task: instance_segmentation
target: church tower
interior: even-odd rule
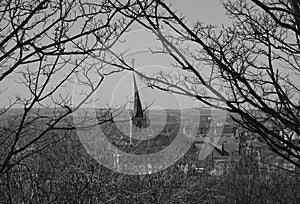
[[[133,135],[135,137],[133,138],[138,138],[140,134],[142,134],[143,129],[144,129],[148,126],[150,121],[149,120],[147,117],[146,112],[142,107],[142,105],[138,90],[136,80],[134,74],[133,75],[133,83],[134,97],[132,114],[131,123],[130,140],[130,144],[132,140]]]
[[[141,101],[137,87],[137,85],[136,80],[134,75],[133,74],[133,78],[134,100],[134,105],[133,109],[132,120],[136,122],[136,124],[138,127],[142,127],[143,124],[138,122],[140,118],[140,120],[141,120],[145,118],[144,116],[144,112],[142,108]]]

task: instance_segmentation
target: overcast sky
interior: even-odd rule
[[[156,56],[151,55],[151,54],[147,48],[156,44],[152,35],[141,30],[135,30],[125,35],[126,42],[125,46],[129,48],[127,59],[135,59],[137,69],[145,71],[151,69],[156,69],[169,70],[172,68],[170,59],[168,57]],[[208,24],[216,25],[220,26],[229,22],[221,3],[217,0],[169,0],[172,4],[172,6],[176,11],[185,15],[189,25],[191,26],[196,20],[200,20]],[[130,73],[122,72],[121,74],[117,74],[106,78],[104,83],[96,94],[96,97],[100,99],[96,106],[100,107],[113,104],[121,104],[131,97],[132,97],[132,74]],[[151,89],[147,88],[137,79],[139,88],[141,89],[140,94],[142,98],[142,104],[149,104],[154,101],[153,107],[168,108],[187,108],[197,106],[190,99],[174,96]],[[21,95],[25,93],[20,86],[12,85],[13,78],[11,78],[1,85],[1,89],[8,88],[5,94],[0,95],[1,98],[0,103],[0,108],[7,103],[7,96],[13,97],[15,95]]]
[[[149,69],[156,70],[160,69],[166,71],[173,69],[171,65],[172,61],[168,57],[164,56],[154,55],[149,52],[148,47],[154,47],[155,41],[152,35],[141,30],[136,30],[125,35],[126,43],[130,49],[127,56],[126,56],[129,62],[131,58],[135,59],[136,68],[146,73]],[[170,0],[172,3],[172,7],[179,13],[183,13],[186,17],[187,22],[191,26],[198,20],[202,21],[208,24],[221,26],[223,24],[228,24],[229,21],[221,4],[218,0]],[[98,92],[100,97],[100,106],[111,103],[116,104],[123,104],[128,98],[132,97],[132,73],[122,73],[110,77],[110,79],[105,81],[103,88]],[[172,95],[159,91],[148,88],[138,80],[138,84],[143,104],[149,104],[154,102],[152,107],[159,108],[188,108],[198,106],[200,105],[189,98]]]

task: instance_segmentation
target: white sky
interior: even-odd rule
[[[152,35],[141,30],[136,30],[125,35],[126,43],[130,49],[129,50],[127,58],[129,62],[134,58],[136,66],[135,68],[145,72],[150,69],[152,70],[158,68],[166,71],[169,70],[174,70],[170,64],[172,62],[170,58],[151,54],[147,48],[150,47],[155,47],[154,37]],[[186,17],[187,21],[190,26],[198,20],[202,21],[208,24],[221,26],[223,24],[227,24],[229,21],[221,4],[218,0],[169,0],[178,13],[183,13]],[[110,77],[110,79],[105,81],[103,88],[98,92],[100,100],[99,103],[101,107],[106,104],[110,104],[110,100],[114,104],[122,104],[126,102],[128,98],[132,97],[132,73],[121,73]],[[154,101],[153,106],[164,108],[187,108],[199,106],[199,104],[189,98],[176,95],[171,95],[167,93],[147,88],[143,88],[144,86],[138,79],[138,85],[141,89],[140,93],[143,105],[148,104]],[[119,82],[115,85],[113,85],[117,81]],[[110,96],[112,92],[114,96]]]
[[[130,59],[134,58],[136,63],[136,69],[140,69],[146,71],[155,67],[160,69],[167,70],[171,68],[169,59],[165,57],[155,56],[151,55],[147,49],[150,46],[156,45],[152,35],[140,30],[136,30],[125,35],[126,40],[126,45],[128,46],[129,50],[127,58]],[[222,7],[221,3],[217,0],[169,0],[177,11],[185,15],[189,25],[192,25],[197,19],[208,24],[217,25],[227,24],[229,21],[225,14],[225,11]],[[102,86],[96,94],[96,97],[100,99],[97,105],[101,107],[112,104],[120,104],[124,102],[129,98],[132,97],[132,73],[121,72],[123,73],[113,75],[106,78]],[[190,99],[181,97],[173,96],[169,94],[147,88],[138,80],[138,85],[141,89],[140,93],[143,105],[145,104],[149,104],[154,101],[153,107],[168,108],[187,108],[197,106]],[[12,97],[24,94],[24,90],[15,84],[14,78],[11,78],[0,84],[0,90],[7,88],[9,89],[5,93],[0,95],[0,108],[7,103],[7,96]]]

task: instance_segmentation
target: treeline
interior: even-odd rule
[[[28,151],[29,154],[0,177],[0,203],[7,203],[299,203],[299,186],[296,182],[294,174],[290,172],[274,171],[266,175],[261,175],[255,170],[255,162],[246,158],[235,165],[224,175],[218,177],[209,175],[207,172],[197,173],[190,172],[184,173],[178,166],[192,161],[188,154],[174,165],[163,171],[149,175],[125,175],[114,172],[100,165],[88,155],[77,137],[75,131],[63,131],[53,131]]]

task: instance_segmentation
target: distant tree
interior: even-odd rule
[[[118,8],[121,14],[130,19],[134,19],[143,27],[153,32],[161,43],[161,50],[153,52],[153,54],[168,54],[174,59],[174,69],[183,70],[183,74],[165,73],[161,72],[153,77],[142,75],[149,86],[170,92],[189,96],[210,106],[239,114],[234,120],[245,128],[259,134],[274,152],[296,165],[300,167],[300,147],[298,142],[300,134],[300,86],[299,82],[300,66],[300,3],[296,0],[258,0],[224,1],[223,5],[232,22],[230,26],[217,27],[205,24],[199,21],[195,23],[193,27],[188,26],[184,18],[172,9],[172,6],[161,0],[155,1],[129,1],[125,4],[119,1],[110,1],[112,8]],[[124,69],[133,70],[130,65],[120,58],[117,66],[122,65]]]

